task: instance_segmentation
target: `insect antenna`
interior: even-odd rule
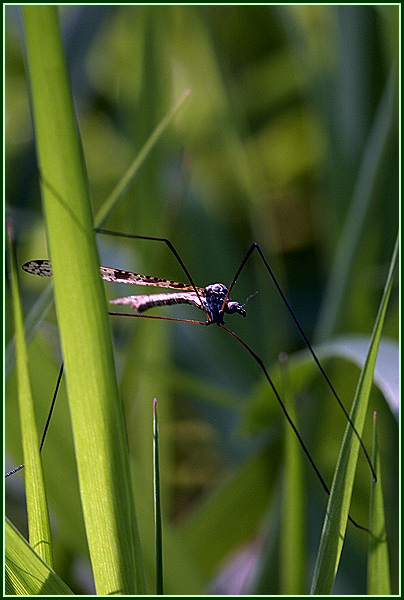
[[[257,242],[253,242],[243,258],[239,267],[236,272],[230,285],[222,306],[221,313],[223,313],[226,303],[233,288],[238,278],[248,259],[255,249],[257,250],[271,278],[287,309],[300,333],[306,345],[325,380],[333,395],[337,401],[345,416],[348,422],[352,428],[360,444],[370,468],[374,482],[377,480],[376,474],[370,458],[361,437],[335,389],[320,362],[289,303],[286,298],[279,284],[262,251]]]
[[[247,297],[247,299],[245,301],[241,306],[241,308],[244,308],[249,300],[250,299],[258,294],[258,291],[256,291],[256,292]]]

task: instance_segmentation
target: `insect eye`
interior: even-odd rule
[[[238,302],[234,301],[229,301],[231,302],[227,302],[225,310],[228,314],[233,314],[236,312],[243,316],[244,317],[246,316],[246,312],[243,307]]]

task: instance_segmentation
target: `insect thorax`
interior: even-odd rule
[[[220,312],[228,290],[225,285],[218,283],[209,285],[205,289],[205,307],[211,318],[213,323],[224,323],[223,318],[223,313]],[[228,298],[225,305],[224,310],[225,313],[232,314],[236,312],[244,317],[246,316],[246,312],[243,307],[237,301],[232,301]]]

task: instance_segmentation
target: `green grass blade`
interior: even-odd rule
[[[123,412],[117,388],[105,296],[98,270],[99,261],[96,248],[84,166],[60,36],[56,6],[24,6],[23,10],[37,149],[41,173],[42,193],[50,255],[52,262],[56,309],[61,336],[84,517],[97,594],[145,593],[143,567],[136,521]]]
[[[293,430],[285,420],[285,466],[282,511],[282,518],[280,548],[280,593],[284,595],[298,595],[306,593],[305,552],[305,534],[304,529],[305,515],[304,484],[303,479],[304,475],[303,456],[300,445]],[[292,421],[297,425],[297,419],[293,395],[289,379],[288,364],[282,359],[281,365],[282,369],[283,391],[282,396]]]
[[[397,375],[399,367],[399,347],[398,343],[390,339],[381,338],[374,374],[374,384],[379,388],[389,405],[393,413],[398,415],[399,389]],[[361,370],[364,366],[370,341],[370,335],[344,335],[329,341],[314,348],[319,359],[322,363],[331,358],[339,357],[355,365]],[[288,360],[290,377],[293,390],[297,391],[309,386],[316,372],[317,368],[308,350],[303,350],[290,355]],[[265,427],[272,414],[272,408],[268,404],[265,393],[265,388],[263,384],[261,389],[256,395],[253,401],[245,412],[245,428],[249,431],[258,431]],[[270,375],[276,385],[280,385],[279,372],[271,366]]]
[[[284,443],[284,467],[280,480],[279,491],[272,502],[273,507],[268,512],[268,523],[265,527],[264,532],[265,540],[260,554],[259,563],[253,585],[249,589],[249,593],[255,595],[265,594],[269,590],[275,589],[279,577],[279,595],[298,595],[306,593],[307,589],[305,562],[307,548],[304,529],[305,505],[303,452],[299,443],[291,427],[285,420]],[[288,358],[285,353],[279,359],[281,370],[280,377],[281,381],[279,389],[290,416],[296,425],[298,421],[296,416],[295,401],[291,386],[289,374]],[[279,564],[279,576],[275,575],[273,566],[276,554],[280,555],[275,564]],[[277,542],[279,536],[279,553]]]
[[[333,266],[324,298],[322,311],[319,317],[317,327],[316,340],[321,341],[330,338],[334,330],[339,316],[344,309],[347,287],[351,277],[354,264],[354,259],[362,239],[361,232],[372,201],[372,195],[389,134],[395,123],[394,105],[395,97],[395,69],[393,69],[387,82],[367,143],[358,175],[349,213],[345,221],[345,227],[340,238]]]
[[[154,507],[155,531],[155,546],[156,568],[156,595],[164,595],[163,574],[162,534],[161,507],[160,484],[159,459],[159,440],[158,425],[157,400],[154,398],[153,409],[153,461]]]
[[[94,220],[96,227],[101,227],[106,221],[111,213],[115,208],[124,195],[128,187],[135,177],[142,165],[162,134],[173,119],[189,96],[190,90],[185,90],[181,95],[173,107],[156,127],[124,175],[106,200],[103,205],[97,213]]]
[[[72,595],[73,593],[63,581],[41,558],[15,528],[6,517],[5,522],[5,593],[8,595]]]
[[[380,457],[377,438],[377,419],[375,413],[374,417],[373,438],[373,450],[372,459],[375,469],[377,477],[377,483],[371,486],[370,507],[370,514],[369,527],[372,533],[369,539],[368,574],[367,591],[369,595],[391,595],[388,549],[388,543],[386,535],[386,530],[380,466]]]
[[[25,343],[23,318],[14,253],[14,249],[12,245],[12,224],[8,221],[7,228],[7,243],[10,271],[15,332],[16,359],[19,407],[25,468],[25,480],[29,535],[30,543],[42,559],[52,568],[53,560],[50,525],[39,446],[39,442],[35,419],[34,408],[28,366],[28,357]]]
[[[27,344],[30,342],[38,326],[38,324],[44,317],[47,311],[50,307],[53,301],[53,290],[50,282],[33,306],[25,320],[24,327],[25,336]],[[14,366],[15,358],[14,340],[11,340],[6,349],[5,358],[5,375],[7,380]]]
[[[348,423],[345,433],[329,499],[311,590],[312,594],[330,594],[332,589],[338,566],[345,534],[359,448],[359,443]],[[394,269],[398,252],[398,237],[397,237],[389,272],[373,330],[370,346],[364,368],[361,374],[350,415],[360,436],[362,434],[373,377],[374,368],[385,315],[393,281]]]

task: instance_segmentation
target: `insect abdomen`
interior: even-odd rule
[[[111,304],[129,304],[132,308],[138,312],[143,312],[151,308],[164,305],[185,304],[189,304],[195,306],[200,309],[203,310],[200,300],[195,292],[186,292],[182,293],[177,293],[145,295],[137,295],[129,296],[110,301]]]

